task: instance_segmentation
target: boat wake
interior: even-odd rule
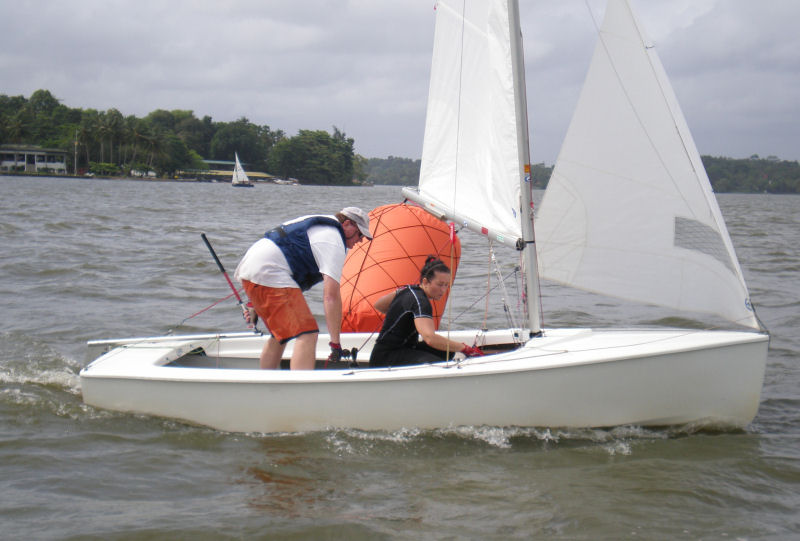
[[[395,431],[367,431],[355,429],[333,429],[323,432],[268,434],[250,434],[250,436],[268,440],[274,438],[307,438],[311,440],[320,439],[318,443],[341,457],[385,454],[391,456],[407,454],[414,455],[446,452],[448,448],[455,454],[490,449],[514,451],[571,449],[586,451],[599,451],[610,455],[632,455],[637,447],[644,446],[651,442],[683,437],[698,433],[730,433],[732,429],[723,429],[715,425],[698,423],[678,427],[648,428],[633,426],[623,426],[606,429],[593,429],[589,428],[563,429],[528,427],[465,426],[431,430],[415,429],[403,429]]]
[[[77,361],[66,358],[51,348],[22,333],[13,332],[0,334],[0,350],[3,354],[0,358],[0,407],[9,419],[15,419],[19,422],[30,423],[38,423],[42,418],[50,415],[75,419],[84,417],[88,408],[81,401],[80,381],[78,373],[81,367]]]
[[[59,389],[74,395],[80,395],[80,380],[78,374],[82,364],[74,360],[67,359],[48,346],[24,334],[14,332],[0,334],[0,350],[3,354],[0,358],[0,381],[5,387],[38,385],[54,389]]]

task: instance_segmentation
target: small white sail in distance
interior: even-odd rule
[[[232,179],[232,184],[249,184],[250,181],[243,168],[240,162],[238,157],[238,153],[235,152],[235,164]]]

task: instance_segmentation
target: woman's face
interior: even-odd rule
[[[437,300],[441,299],[448,289],[450,284],[450,272],[436,271],[430,281],[425,278],[422,279],[421,287],[429,298],[433,300]]]

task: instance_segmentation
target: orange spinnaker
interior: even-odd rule
[[[404,285],[419,283],[420,271],[428,255],[437,255],[450,269],[454,280],[461,253],[460,241],[456,235],[451,243],[449,225],[437,219],[421,208],[410,204],[395,204],[378,207],[369,213],[372,241],[364,239],[349,250],[344,265],[340,284],[343,308],[342,332],[378,332],[385,316],[373,308],[374,302],[382,296]],[[448,295],[437,301],[432,301],[435,326],[438,330]]]

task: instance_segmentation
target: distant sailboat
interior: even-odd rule
[[[250,181],[241,164],[238,157],[238,153],[235,153],[235,165],[232,177],[232,185],[235,187],[253,187],[253,183]]]

